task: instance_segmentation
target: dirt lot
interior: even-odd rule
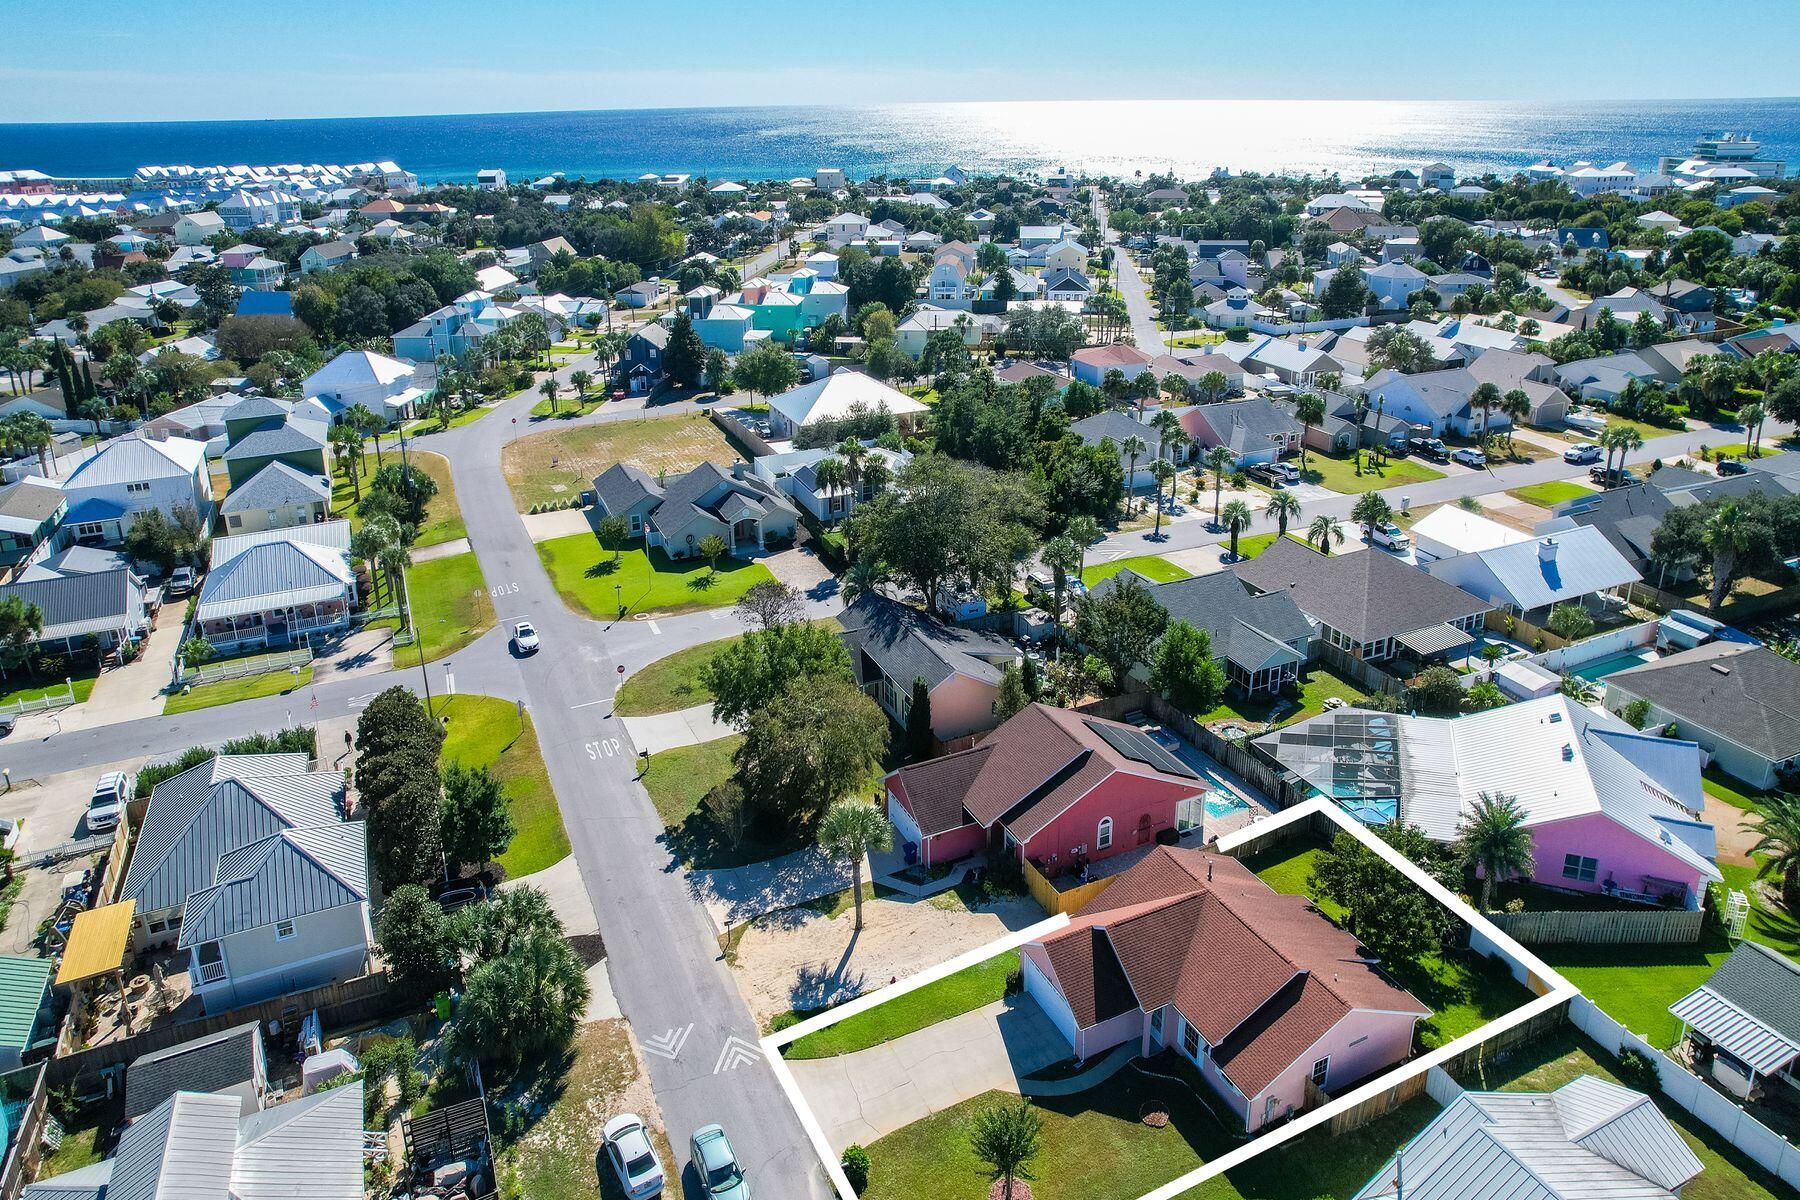
[[[510,443],[503,449],[502,467],[518,508],[525,512],[532,504],[563,503],[591,487],[593,479],[618,461],[631,464],[654,476],[664,472],[674,476],[706,461],[729,465],[738,457],[717,427],[702,414],[625,421],[538,433]]]
[[[824,1007],[913,974],[1044,919],[1043,911],[1027,897],[968,907],[954,891],[926,900],[879,898],[864,902],[865,928],[858,935],[850,907],[831,918],[806,908],[789,909],[760,919],[745,930],[735,952],[738,982],[760,1026],[784,1011]]]

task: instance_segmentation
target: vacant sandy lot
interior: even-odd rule
[[[534,434],[508,444],[502,452],[502,468],[520,512],[535,504],[564,503],[590,488],[594,478],[616,463],[625,462],[655,476],[665,473],[673,477],[707,461],[728,465],[738,457],[717,427],[702,413],[586,425]]]

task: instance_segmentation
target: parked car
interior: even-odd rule
[[[192,567],[182,566],[173,571],[163,589],[165,597],[174,598],[185,597],[191,593],[196,583],[196,574]]]
[[[1383,522],[1372,527],[1372,543],[1394,552],[1405,552],[1411,548],[1410,536],[1397,525],[1391,522]]]
[[[1452,460],[1459,464],[1473,468],[1482,468],[1486,466],[1487,460],[1485,453],[1481,450],[1471,447],[1463,447],[1457,449],[1451,456]]]
[[[1291,486],[1299,484],[1302,480],[1300,470],[1291,464],[1277,462],[1271,463],[1257,464],[1251,467],[1247,473],[1251,479],[1272,487]]]
[[[603,1128],[603,1156],[610,1165],[626,1195],[633,1200],[662,1195],[665,1184],[665,1176],[641,1117],[628,1113],[612,1118]]]
[[[1718,474],[1722,476],[1734,476],[1746,474],[1749,468],[1742,459],[1720,459],[1717,465]]]
[[[131,782],[128,776],[122,772],[108,772],[97,781],[90,797],[86,813],[86,823],[90,832],[104,832],[115,828],[123,817],[131,792]]]
[[[0,714],[0,737],[4,737],[12,732],[16,724],[16,715],[12,714]]]
[[[751,1200],[751,1191],[722,1126],[714,1124],[695,1131],[690,1140],[690,1155],[700,1182],[706,1192],[719,1200]]]
[[[512,631],[512,642],[519,654],[533,654],[540,648],[540,637],[531,622],[522,620],[514,623]]]
[[[1602,456],[1602,449],[1597,444],[1584,442],[1576,444],[1565,451],[1563,457],[1566,462],[1572,464],[1584,464],[1598,462]]]
[[[1407,443],[1409,451],[1422,457],[1440,461],[1448,457],[1448,451],[1441,439],[1434,437],[1410,437]]]
[[[1605,464],[1593,466],[1590,470],[1590,479],[1607,488],[1620,487],[1635,481],[1635,476],[1626,468],[1608,468]]]

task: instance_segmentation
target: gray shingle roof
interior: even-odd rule
[[[616,463],[594,480],[595,493],[601,506],[610,514],[622,514],[646,498],[660,497],[662,493],[654,477],[634,466],[624,463]]]
[[[1800,715],[1795,712],[1794,697],[1800,694],[1800,665],[1765,647],[1717,642],[1610,675],[1607,683],[1632,696],[1644,698],[1686,724],[1712,731],[1774,763],[1800,755]]]
[[[306,474],[281,461],[273,461],[262,468],[244,484],[230,493],[221,506],[221,512],[228,513],[279,508],[286,505],[330,501],[331,486],[324,477]]]
[[[1371,549],[1327,556],[1290,538],[1278,538],[1260,557],[1233,569],[1237,576],[1262,592],[1287,590],[1303,612],[1360,642],[1372,642],[1489,611],[1492,604],[1379,550]]]
[[[1287,439],[1299,436],[1302,431],[1291,410],[1264,398],[1257,398],[1200,405],[1194,409],[1195,415],[1218,435],[1219,442],[1240,455],[1268,449],[1276,438]]]
[[[1233,573],[1223,572],[1157,584],[1127,569],[1095,586],[1094,595],[1101,596],[1118,585],[1117,579],[1128,574],[1138,581],[1174,620],[1180,620],[1208,633],[1215,656],[1228,659],[1249,671],[1265,666],[1272,657],[1286,660],[1300,657],[1286,644],[1311,638],[1311,626],[1295,600],[1285,592],[1255,593]]]
[[[905,684],[922,676],[932,688],[958,672],[997,685],[1002,668],[985,660],[989,657],[1015,659],[1022,653],[1008,641],[997,636],[939,622],[922,611],[884,596],[871,594],[861,597],[838,617],[844,628],[841,636],[853,653],[866,653],[888,676]]]
[[[275,427],[254,430],[228,448],[222,457],[227,461],[233,461],[295,453],[315,452],[323,450],[324,443],[290,423]]]
[[[215,1093],[255,1079],[260,1041],[260,1026],[254,1021],[143,1055],[131,1063],[127,1073],[125,1115],[132,1120],[154,1109],[168,1097],[179,1091]]]

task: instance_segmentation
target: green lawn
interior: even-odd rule
[[[764,564],[723,557],[714,571],[703,559],[673,560],[659,549],[646,550],[638,544],[615,550],[604,547],[590,532],[538,542],[536,550],[555,587],[571,607],[603,621],[617,618],[621,602],[630,613],[670,614],[736,603],[755,584],[774,579]]]
[[[578,404],[573,390],[569,389],[558,397],[556,409],[553,413],[548,399],[540,400],[532,409],[530,415],[535,418],[568,419],[584,415],[599,408],[606,401],[606,393],[602,390],[590,390],[584,400]]]
[[[500,781],[516,826],[515,838],[498,861],[508,878],[517,878],[547,868],[569,855],[570,845],[530,716],[511,701],[482,695],[457,695],[437,699],[432,710],[447,721],[442,760],[471,768],[486,766]]]
[[[493,411],[493,406],[484,403],[456,412],[451,418],[447,426],[440,426],[436,416],[430,416],[409,422],[405,427],[407,433],[423,435],[439,431],[443,428],[457,428],[474,422],[484,417]]]
[[[495,611],[473,550],[415,565],[407,571],[407,592],[426,661],[434,661],[466,646],[495,625]],[[409,660],[416,663],[419,651],[412,646],[396,650],[396,665],[403,665]]]
[[[1358,1192],[1398,1149],[1421,1131],[1441,1110],[1429,1097],[1419,1096],[1370,1123],[1339,1135],[1320,1128],[1257,1156],[1249,1162],[1182,1194],[1181,1200],[1346,1200]]]
[[[787,1059],[816,1059],[846,1054],[876,1046],[1003,999],[1008,975],[1021,965],[1018,951],[1007,951],[801,1038],[782,1049]]]
[[[1367,695],[1357,684],[1322,664],[1315,663],[1301,682],[1297,698],[1284,695],[1280,700],[1272,700],[1264,693],[1252,700],[1241,696],[1230,696],[1211,712],[1196,715],[1195,719],[1202,724],[1229,720],[1258,725],[1272,721],[1283,725],[1321,714],[1327,699],[1336,696],[1354,704]]]
[[[1384,467],[1376,467],[1373,455],[1365,454],[1362,459],[1364,471],[1358,476],[1353,459],[1310,452],[1303,473],[1306,480],[1343,494],[1355,494],[1443,478],[1443,473],[1408,458],[1391,458]]]
[[[1550,481],[1542,483],[1524,486],[1510,490],[1508,494],[1524,502],[1548,509],[1558,504],[1595,493],[1593,488],[1571,481]]]
[[[314,668],[309,665],[301,669],[297,678],[290,670],[279,670],[246,677],[193,686],[188,692],[171,694],[165,701],[163,715],[173,715],[221,705],[295,691],[311,684]]]
[[[1434,1016],[1419,1023],[1419,1041],[1424,1049],[1436,1048],[1477,1029],[1511,1011],[1532,997],[1500,964],[1429,953],[1415,963],[1388,962],[1383,965],[1414,996],[1433,1010]],[[1347,914],[1343,908],[1326,897],[1315,894],[1309,881],[1315,861],[1324,848],[1319,842],[1280,845],[1246,862],[1277,893],[1308,896],[1329,919],[1342,925]]]
[[[1254,559],[1267,550],[1274,542],[1278,536],[1274,531],[1249,536],[1241,537],[1238,544],[1238,554],[1242,560]],[[1290,532],[1287,536],[1303,544],[1310,545],[1304,538],[1295,533]],[[1228,548],[1228,542],[1224,545]]]
[[[699,672],[718,651],[740,639],[732,637],[690,646],[649,664],[628,677],[617,693],[614,712],[621,716],[640,716],[671,712],[710,702],[713,696],[699,679]]]
[[[85,673],[78,675],[72,675],[67,681],[60,679],[50,682],[35,679],[29,682],[19,682],[16,687],[13,681],[0,682],[0,688],[11,689],[0,691],[0,712],[22,700],[35,701],[47,695],[60,697],[66,694],[72,684],[75,704],[85,702],[91,694],[97,677],[94,673]],[[78,656],[86,665],[79,669],[84,672],[92,672],[92,655],[84,654]]]
[[[1041,1151],[1031,1164],[1035,1200],[1132,1200],[1228,1152],[1238,1144],[1191,1088],[1204,1086],[1186,1065],[1165,1055],[1154,1061],[1153,1070],[1179,1075],[1184,1082],[1152,1077],[1132,1066],[1077,1096],[1033,1099],[1032,1104],[1042,1118]],[[989,1176],[970,1148],[969,1129],[975,1114],[996,1103],[1017,1104],[1017,1097],[993,1091],[937,1112],[868,1146],[873,1166],[864,1200],[980,1200],[988,1195]],[[1146,1125],[1141,1117],[1153,1107],[1168,1112],[1169,1122],[1160,1129]]]
[[[467,531],[458,504],[448,462],[439,454],[408,449],[405,461],[437,483],[437,492],[426,508],[425,517],[414,543],[415,547],[424,547],[467,537]],[[351,520],[353,530],[361,526],[361,518],[356,501],[356,489],[339,473],[333,473],[332,514]],[[366,474],[360,481],[365,488],[378,466],[375,452],[367,452],[362,456]],[[383,451],[380,461],[397,463],[400,459],[397,443]]]
[[[731,756],[743,738],[735,734],[723,739],[665,750],[652,755],[643,783],[664,823],[666,847],[687,867],[698,869],[730,868],[762,861],[801,848],[806,842],[788,833],[770,836],[753,829],[736,839],[718,825],[700,803],[707,792],[733,775]]]
[[[1757,789],[1725,773],[1714,764],[1707,767],[1703,773],[1703,788],[1706,794],[1740,810],[1753,811],[1759,808],[1759,800],[1770,793],[1765,790]]]
[[[1082,582],[1090,587],[1127,569],[1153,582],[1166,582],[1189,578],[1191,573],[1157,555],[1140,555],[1121,558],[1088,566],[1082,572]]]

